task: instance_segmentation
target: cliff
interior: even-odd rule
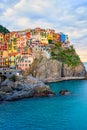
[[[37,59],[34,63],[33,62],[31,69],[30,67],[30,71],[29,73],[33,75],[35,77],[36,77],[41,80],[44,81],[48,80],[48,81],[52,79],[52,82],[54,78],[55,79],[57,80],[63,77],[84,77],[86,73],[84,65],[82,63],[78,63],[80,64],[76,66],[68,66],[67,64],[63,64],[62,62],[55,60],[49,59],[49,60],[45,58],[44,57],[40,63]]]
[[[85,77],[86,73],[86,71],[84,65],[81,61],[75,50],[74,50],[72,46],[71,47],[64,50],[60,49],[62,48],[56,47],[56,49],[52,49],[51,52],[52,54],[50,59],[45,58],[47,57],[43,57],[40,55],[38,59],[37,57],[31,66],[29,70],[28,74],[32,74],[33,76],[38,78],[39,79],[43,81],[53,81],[57,80],[57,81],[61,79],[62,78],[64,79],[65,76],[65,79],[70,79],[69,77],[75,78],[76,76],[76,78],[79,77],[77,78]]]

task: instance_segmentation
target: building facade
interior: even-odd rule
[[[8,33],[4,35],[1,32],[0,35],[0,67],[4,67],[17,68],[23,69],[23,70],[30,66],[33,61],[35,53],[43,52],[43,55],[47,55],[47,57],[50,57],[50,55],[47,48],[48,48],[49,44],[55,45],[53,44],[56,42],[61,42],[62,44],[62,48],[67,47],[65,46],[69,47],[70,44],[68,36],[63,33],[55,33],[55,30],[49,29],[42,29],[38,27],[34,29],[28,29],[21,31],[15,31]]]

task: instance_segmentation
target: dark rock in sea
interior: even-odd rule
[[[37,87],[35,89],[34,97],[50,97],[55,95],[55,93],[50,90],[49,86],[47,86],[44,88],[41,86]]]
[[[70,93],[70,91],[66,90],[62,90],[58,93],[61,95],[69,95]]]

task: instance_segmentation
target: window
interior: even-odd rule
[[[14,45],[14,50],[17,49],[16,45],[15,47]]]

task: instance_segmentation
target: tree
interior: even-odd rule
[[[2,26],[1,24],[0,27],[0,33],[5,34],[10,32],[7,28]]]

